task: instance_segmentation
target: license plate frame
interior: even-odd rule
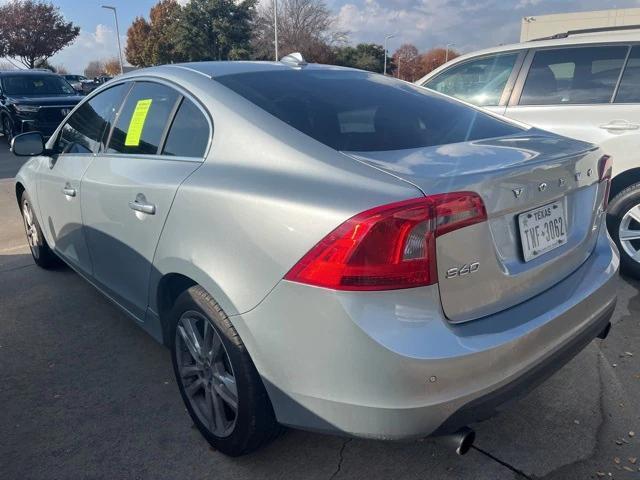
[[[521,249],[523,254],[524,261],[529,262],[567,243],[568,232],[564,199],[561,199],[535,208],[519,214],[518,219]]]

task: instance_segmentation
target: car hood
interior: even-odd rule
[[[50,106],[54,105],[67,106],[73,106],[80,102],[83,98],[82,96],[74,95],[60,95],[56,96],[48,96],[44,97],[40,96],[11,96],[10,99],[11,103],[25,105]]]

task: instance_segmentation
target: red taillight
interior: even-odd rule
[[[599,180],[601,183],[605,182],[605,188],[603,202],[603,210],[606,210],[608,206],[612,174],[613,161],[612,157],[608,155],[604,155],[599,159],[598,166]]]
[[[448,193],[400,202],[374,208],[352,217],[329,234],[305,255],[284,277],[288,280],[338,290],[388,290],[429,285],[437,282],[435,251],[435,238],[450,231],[484,221],[487,217],[483,202],[477,194],[469,192]]]

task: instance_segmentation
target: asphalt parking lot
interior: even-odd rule
[[[169,352],[150,338],[88,284],[70,270],[45,271],[35,267],[28,252],[15,199],[12,178],[23,161],[9,154],[4,139],[0,141],[0,479],[158,479],[169,478],[406,479],[535,479],[640,478],[640,283],[621,279],[613,329],[607,341],[596,341],[552,378],[497,417],[475,426],[477,434],[476,448],[462,458],[432,440],[407,443],[385,443],[291,431],[257,453],[232,460],[212,450],[193,427],[182,404],[173,377]]]

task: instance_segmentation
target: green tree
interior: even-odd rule
[[[378,73],[382,73],[384,68],[384,49],[382,45],[367,43],[361,43],[354,47],[350,46],[340,47],[335,49],[335,64],[338,65],[351,67]],[[389,66],[391,60],[388,56],[387,60]]]
[[[191,0],[182,9],[177,31],[176,53],[182,58],[189,61],[241,59],[248,58],[250,53],[251,22],[255,9],[256,0]]]
[[[0,56],[14,57],[28,68],[34,68],[38,63],[45,62],[56,53],[74,41],[79,34],[80,28],[71,22],[67,22],[60,12],[59,8],[50,3],[39,0],[15,0],[0,6]]]

